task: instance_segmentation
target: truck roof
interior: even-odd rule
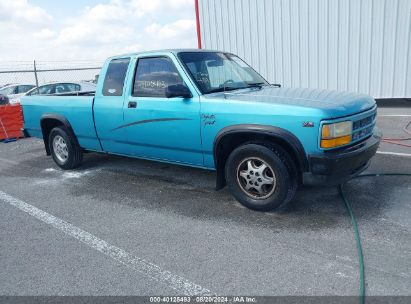
[[[137,52],[122,54],[109,57],[108,60],[119,58],[130,57],[139,55],[143,54],[158,53],[171,53],[176,54],[182,52],[222,52],[218,50],[204,49],[186,48],[188,49],[165,49],[153,50]]]

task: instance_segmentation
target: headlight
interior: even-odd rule
[[[348,144],[351,142],[352,125],[352,121],[346,121],[337,123],[330,124],[326,124],[322,126],[321,135],[321,145],[320,143],[321,148],[332,148]]]

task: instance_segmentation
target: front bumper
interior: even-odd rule
[[[355,177],[368,168],[371,159],[375,154],[379,146],[381,138],[381,132],[376,128],[375,128],[372,136],[368,138],[368,139],[353,146],[332,151],[327,151],[322,154],[309,155],[308,159],[310,171],[303,173],[303,184],[308,185],[339,185]]]

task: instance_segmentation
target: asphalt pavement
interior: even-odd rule
[[[294,201],[279,211],[262,213],[249,210],[236,202],[226,189],[215,192],[215,173],[202,170],[122,157],[91,153],[86,154],[82,167],[73,171],[61,171],[45,153],[42,141],[29,138],[6,144],[0,142],[0,295],[181,295],[193,292],[228,295],[357,295],[359,286],[358,258],[350,219],[335,187],[301,187]],[[411,177],[370,177],[350,181],[344,189],[353,207],[359,226],[364,251],[366,272],[366,289],[368,295],[411,295]],[[397,172],[411,174],[411,149],[383,143],[367,173]],[[404,136],[401,129],[411,118],[411,109],[383,109],[379,110],[378,125],[387,136]]]

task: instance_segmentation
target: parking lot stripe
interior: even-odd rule
[[[19,199],[15,198],[0,190],[0,200],[13,206],[47,224],[82,242],[90,247],[139,272],[154,280],[162,283],[183,294],[188,296],[205,295],[211,295],[211,291],[180,276],[163,269],[158,266],[143,259],[135,256],[122,249],[110,244],[88,232],[81,229],[36,207],[29,204]]]
[[[378,154],[389,155],[400,156],[407,157],[411,157],[411,154],[403,153],[392,152],[380,151],[375,152]]]

